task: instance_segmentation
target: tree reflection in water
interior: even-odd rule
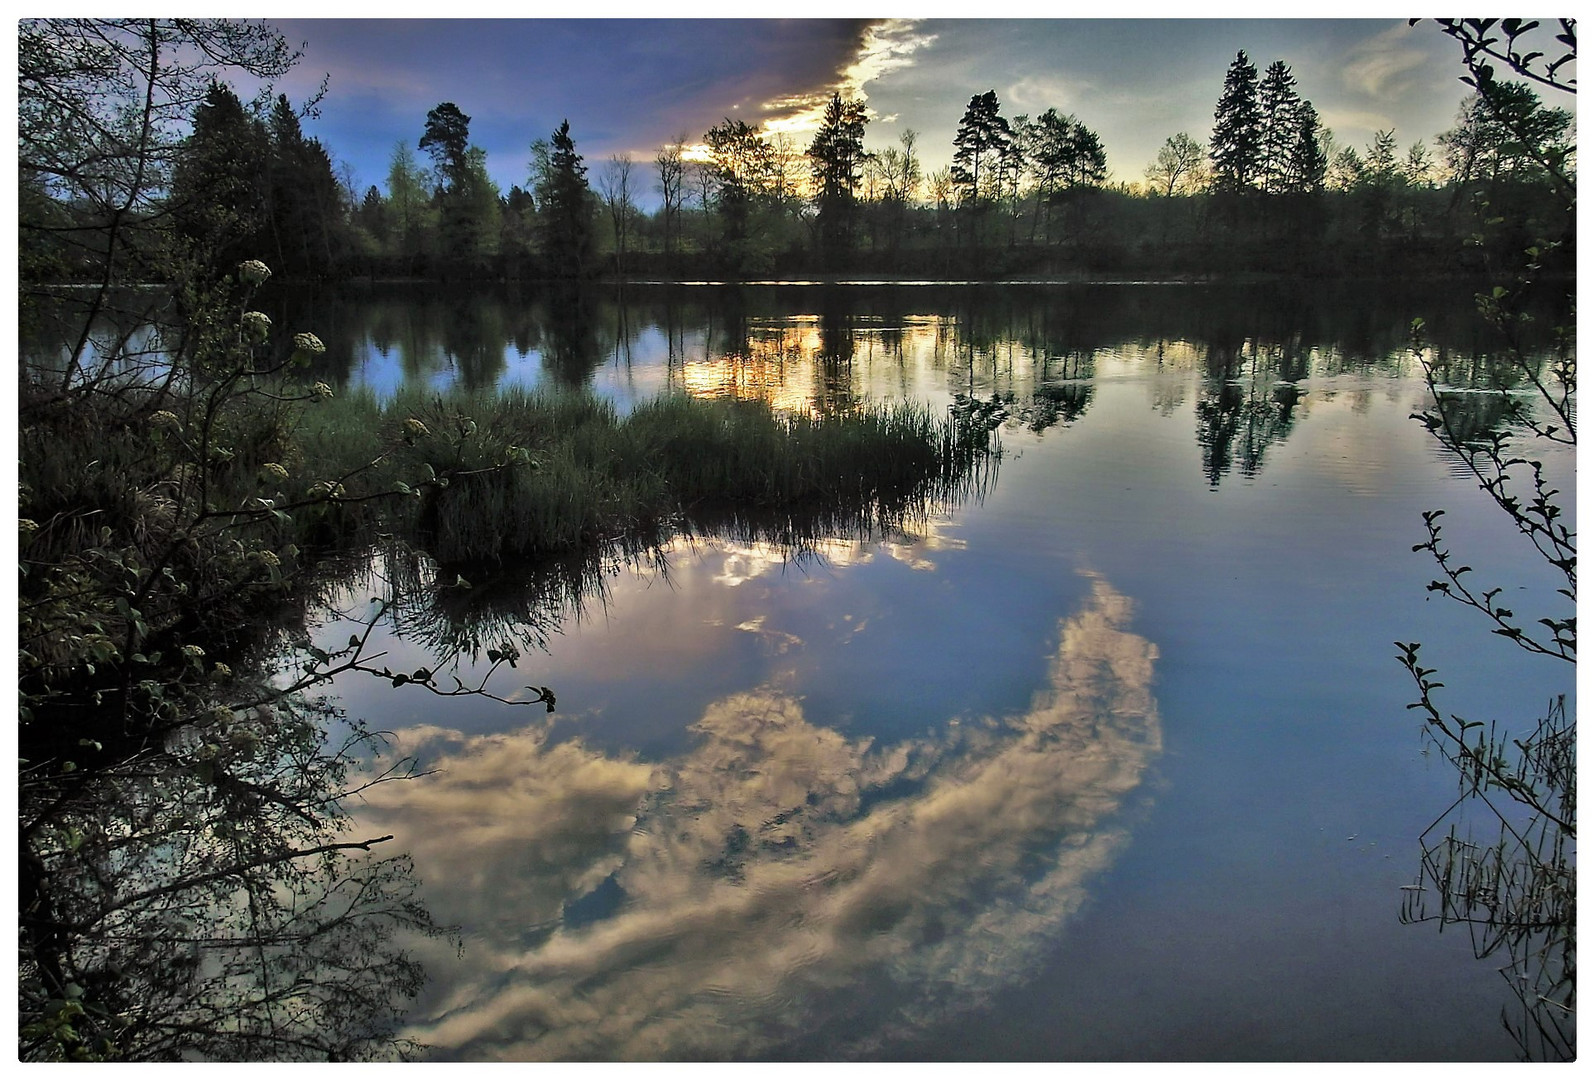
[[[683,757],[654,764],[555,739],[546,727],[476,736],[429,726],[402,731],[401,746],[438,766],[420,783],[371,792],[362,820],[401,837],[428,883],[427,903],[470,935],[462,964],[427,946],[441,989],[418,1004],[409,1033],[452,1057],[498,1060],[716,1058],[769,1054],[786,1040],[821,1026],[836,1034],[836,1052],[861,1052],[892,1034],[976,1005],[992,989],[1023,976],[1128,838],[1123,810],[1161,749],[1160,721],[1150,688],[1157,649],[1128,629],[1132,603],[1097,577],[1084,609],[1061,622],[1047,682],[1023,715],[947,725],[938,733],[888,746],[814,724],[797,698],[770,688],[737,694],[711,705],[693,728],[699,742]]]
[[[1242,477],[1253,478],[1260,473],[1266,448],[1288,436],[1294,423],[1294,410],[1304,393],[1296,383],[1306,375],[1306,365],[1297,352],[1283,349],[1257,350],[1253,345],[1248,355],[1243,352],[1214,346],[1208,353],[1200,399],[1196,403],[1197,442],[1202,448],[1203,470],[1211,487],[1216,489],[1237,460]]]
[[[399,934],[427,936],[440,933],[418,900],[408,857],[380,857],[382,837],[348,833],[345,802],[412,774],[405,760],[368,772],[359,763],[373,761],[380,738],[352,726],[329,704],[291,699],[237,713],[225,708],[168,736],[166,746],[89,775],[22,777],[21,1059],[209,1060],[213,1061],[362,1060],[411,1055],[417,1047],[395,1033],[404,1009],[423,983],[422,966],[399,945]]]

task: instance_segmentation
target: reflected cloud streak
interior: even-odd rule
[[[1132,603],[1097,576],[1082,611],[1061,621],[1045,684],[1022,715],[945,725],[938,733],[885,746],[810,722],[799,699],[767,689],[730,696],[709,707],[692,729],[699,743],[682,757],[655,766],[604,756],[576,741],[551,744],[546,727],[469,740],[434,727],[401,733],[403,748],[442,770],[419,784],[373,792],[370,815],[413,851],[433,914],[466,929],[464,962],[439,954],[427,959],[443,989],[414,1014],[410,1034],[447,1056],[489,1060],[718,1058],[753,1055],[821,1026],[836,1032],[835,1053],[854,1052],[952,1011],[974,1007],[992,990],[1023,977],[1128,839],[1121,811],[1161,748],[1160,722],[1151,688],[1157,647],[1128,629]]]

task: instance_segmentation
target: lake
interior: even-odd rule
[[[413,855],[423,901],[464,940],[416,942],[430,977],[406,1027],[438,1060],[635,1059],[1496,1060],[1515,1056],[1498,1016],[1509,995],[1493,961],[1474,960],[1466,933],[1398,922],[1423,830],[1454,801],[1455,773],[1424,741],[1394,641],[1422,641],[1454,711],[1527,729],[1571,673],[1513,649],[1471,613],[1430,594],[1421,511],[1444,507],[1451,548],[1534,614],[1559,615],[1545,566],[1411,415],[1430,401],[1407,331],[1418,315],[1457,373],[1492,347],[1464,286],[1291,284],[807,284],[635,286],[574,296],[398,287],[290,298],[270,312],[280,329],[316,331],[329,347],[316,377],[384,397],[402,385],[543,388],[605,396],[623,409],[662,392],[767,398],[781,409],[823,411],[906,397],[942,410],[974,397],[1005,409],[999,466],[963,499],[888,535],[824,535],[797,552],[743,536],[680,536],[649,558],[611,554],[577,589],[544,589],[526,568],[503,568],[495,631],[541,645],[489,684],[507,697],[528,681],[556,690],[557,713],[343,679],[335,695],[434,773],[372,791],[355,818]],[[397,618],[372,637],[396,668],[430,663],[428,628]],[[321,639],[344,642],[369,592],[358,580],[345,591],[351,618],[323,617]],[[1571,455],[1549,461],[1571,510]],[[461,679],[488,669],[481,656],[457,661]]]

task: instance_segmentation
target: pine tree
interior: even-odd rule
[[[1397,159],[1397,144],[1393,129],[1383,131],[1377,131],[1372,142],[1367,146],[1367,154],[1364,160],[1363,182],[1383,186],[1389,186],[1395,183],[1400,177]]]
[[[866,154],[862,145],[866,121],[865,109],[862,101],[844,101],[836,91],[828,104],[820,127],[807,151],[813,181],[817,190],[818,221],[822,246],[827,256],[836,256],[851,248],[857,191]]]
[[[542,248],[548,271],[556,278],[579,278],[591,265],[593,247],[592,196],[586,177],[586,168],[571,136],[567,118],[553,133],[549,145],[547,166],[537,185],[536,200],[542,211]]]
[[[1291,151],[1284,190],[1295,193],[1309,193],[1321,191],[1324,186],[1328,163],[1323,147],[1318,115],[1310,102],[1302,101],[1295,120],[1295,137]]]
[[[304,136],[299,117],[285,95],[278,95],[266,123],[270,134],[269,181],[268,200],[274,264],[281,272],[312,277],[327,274],[342,250],[344,231],[338,186],[329,155],[319,140]]]
[[[1288,190],[1290,169],[1299,134],[1299,114],[1303,103],[1295,88],[1296,82],[1288,66],[1281,60],[1275,60],[1266,70],[1258,87],[1258,108],[1260,124],[1260,182],[1263,191],[1272,194]]]
[[[267,181],[264,172],[270,146],[265,128],[247,112],[233,91],[226,84],[213,81],[194,113],[192,131],[177,158],[170,193],[171,214],[176,229],[200,263],[214,269],[232,266],[243,258],[264,254],[256,249],[267,224]]]
[[[444,183],[451,185],[456,183],[466,168],[466,152],[468,144],[470,116],[465,114],[453,102],[443,102],[428,112],[425,128],[418,146],[430,154]]]
[[[995,90],[971,98],[954,138],[955,149],[951,177],[963,203],[974,205],[991,193],[998,165],[1012,140],[1012,130],[1006,119],[1000,115],[1000,105]]]
[[[1258,97],[1257,71],[1242,49],[1228,68],[1222,95],[1215,110],[1215,122],[1211,143],[1214,189],[1221,192],[1241,192],[1254,187],[1260,175],[1262,128]]]

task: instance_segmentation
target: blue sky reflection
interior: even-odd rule
[[[756,1053],[821,1022],[868,1014],[856,1048],[978,1001],[1021,974],[1041,943],[1054,937],[1128,839],[1120,812],[1160,752],[1163,734],[1151,686],[1158,649],[1129,628],[1133,604],[1103,579],[1092,576],[1082,609],[1061,621],[1045,684],[1019,716],[939,725],[932,734],[883,745],[808,721],[800,697],[766,687],[713,702],[691,729],[696,741],[687,752],[657,764],[591,749],[578,740],[553,742],[543,726],[475,737],[424,724],[399,733],[403,751],[420,753],[442,771],[422,782],[374,790],[361,825],[391,830],[414,856],[432,913],[467,930],[463,960],[442,942],[421,945],[437,988],[411,1013],[411,1033],[447,1057],[493,1060],[708,1057]]]

